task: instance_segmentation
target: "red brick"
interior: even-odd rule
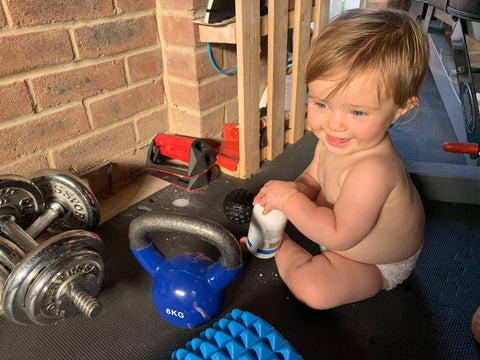
[[[131,56],[127,58],[128,67],[131,81],[135,82],[141,80],[161,75],[163,73],[162,54],[160,49],[155,50]]]
[[[4,150],[0,154],[0,163],[10,161],[20,157],[46,148],[57,143],[74,137],[89,130],[88,121],[82,105],[78,105],[73,107],[50,114],[42,116],[36,116],[31,120],[22,122],[10,127],[0,130],[0,136]]]
[[[193,16],[166,15],[162,17],[162,35],[167,45],[191,47],[195,47],[200,46],[198,31],[198,25],[193,22]]]
[[[225,103],[225,123],[238,123],[239,121],[239,111],[238,98],[235,98]]]
[[[137,120],[136,124],[139,136],[139,141],[142,142],[149,140],[151,141],[154,137],[156,135],[160,133],[168,133],[169,130],[168,113],[166,106],[165,108],[143,117]]]
[[[25,157],[17,161],[4,164],[0,168],[0,174],[14,174],[26,177],[30,177],[33,173],[38,171],[49,167],[48,161],[44,153],[39,153],[32,156]]]
[[[160,0],[160,8],[165,9],[188,10],[202,9],[207,7],[208,3],[208,0]]]
[[[58,73],[49,74],[38,78],[32,79],[32,84],[37,102],[38,108],[46,108],[82,99],[82,98],[118,88],[126,84],[123,63],[123,61],[110,61],[99,64]]]
[[[169,81],[169,102],[173,104],[185,107],[196,110],[200,110],[199,88],[195,85],[187,85],[182,83],[178,83],[173,81]]]
[[[25,34],[0,37],[0,76],[38,67],[42,67],[61,63],[73,60],[74,55],[71,46],[68,33],[66,30],[37,32]]]
[[[202,126],[201,137],[205,139],[220,139],[222,135],[225,121],[225,111],[223,107],[206,114],[202,115]]]
[[[200,113],[194,114],[188,113],[177,108],[171,108],[171,118],[173,127],[172,132],[179,135],[195,137],[201,138],[201,131],[202,119]]]
[[[76,29],[74,32],[80,58],[95,58],[100,56],[118,53],[125,51],[155,44],[157,41],[157,30],[155,20],[153,16],[139,18],[121,21],[117,21]]]
[[[7,24],[5,16],[2,9],[0,9],[0,29],[5,28]]]
[[[15,25],[21,27],[60,22],[71,21],[76,21],[84,19],[92,19],[102,17],[110,16],[114,14],[113,2],[110,0],[86,0],[82,1],[60,0],[37,1],[25,0],[10,0],[5,2],[9,12]]]
[[[211,82],[201,86],[200,89],[200,96],[199,94],[201,109],[207,109],[213,106],[221,103],[232,98],[237,95],[237,77],[233,75],[228,76],[223,76],[217,80]]]
[[[51,151],[52,157],[57,168],[69,171],[80,172],[93,168],[109,159],[113,159],[119,156],[135,146],[135,133],[133,123],[126,123],[106,130],[93,132],[88,136],[67,145],[59,147]]]
[[[166,54],[166,68],[169,76],[179,77],[188,80],[198,80],[216,74],[216,72],[209,59],[208,53],[204,52],[196,54],[171,49],[167,48],[165,52]],[[222,63],[222,50],[217,48],[212,50],[212,55],[217,66]]]
[[[155,0],[117,0],[117,8],[121,10],[123,12],[133,12],[146,10],[155,8],[156,4]]]
[[[188,85],[171,81],[169,83],[169,93],[171,103],[195,110],[204,110],[216,105],[220,104],[232,98],[237,95],[237,80],[236,76],[223,76],[223,77],[200,86]]]
[[[148,84],[129,89],[123,92],[91,103],[90,107],[92,115],[92,119],[96,128],[102,127],[118,120],[124,119],[135,114],[145,110],[164,103],[164,96],[163,85],[161,81],[155,81]]]
[[[0,121],[33,112],[29,94],[26,86],[24,82],[16,82],[0,86]]]
[[[237,64],[237,56],[236,45],[232,44],[223,44],[224,69],[225,71],[229,71],[233,69]]]
[[[174,126],[173,132],[181,135],[207,139],[214,139],[219,137],[223,131],[224,117],[224,108],[222,107],[207,114],[193,114],[182,111],[178,109],[172,109],[171,113]]]
[[[216,65],[220,70],[225,72],[229,72],[234,69],[237,63],[236,50],[236,46],[231,44],[211,44],[211,52]],[[208,50],[207,53],[208,56]]]

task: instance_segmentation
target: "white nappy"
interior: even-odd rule
[[[406,259],[399,262],[388,264],[378,264],[376,265],[380,271],[383,277],[389,281],[389,287],[385,290],[390,290],[394,288],[408,278],[412,272],[416,264],[418,258],[423,247],[419,247],[421,248],[412,256]]]

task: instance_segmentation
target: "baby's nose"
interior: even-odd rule
[[[338,132],[345,131],[347,127],[344,119],[342,115],[340,114],[331,114],[331,115],[327,120],[327,126],[330,130]]]

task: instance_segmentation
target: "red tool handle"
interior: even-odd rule
[[[445,142],[442,147],[444,151],[451,152],[469,154],[479,154],[479,144],[469,143],[449,142]]]
[[[171,158],[179,160],[186,163],[189,163],[191,144],[197,139],[193,138],[184,136],[165,134],[158,134],[155,138],[155,145],[159,146],[160,150],[160,154]]]

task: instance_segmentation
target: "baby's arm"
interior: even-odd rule
[[[356,245],[373,229],[385,202],[395,184],[395,172],[389,165],[387,158],[372,157],[363,160],[351,167],[345,178],[339,195],[336,200],[333,208],[318,206],[302,193],[292,193],[279,209],[284,212],[288,219],[308,238],[332,250],[346,250]],[[270,195],[276,196],[269,193],[265,199],[268,203]]]
[[[312,201],[316,200],[321,190],[321,186],[316,179],[316,170],[318,166],[318,155],[319,147],[323,145],[318,141],[313,158],[309,165],[293,182],[281,181],[271,181],[264,185],[264,186],[259,192],[254,199],[253,204],[260,203],[264,208],[265,206],[264,214],[275,208],[279,208],[280,205],[275,205],[271,203],[267,204],[261,201],[262,199],[262,195],[273,182],[280,190],[277,199],[281,202],[285,201],[290,195],[299,192],[303,194]]]
[[[312,201],[316,200],[321,189],[320,185],[316,179],[311,175],[311,164],[303,173],[299,175],[295,181],[296,186],[298,191],[304,194],[309,199]]]
[[[306,195],[310,200],[315,201],[317,198],[321,190],[321,186],[317,180],[317,172],[319,160],[319,153],[320,149],[323,145],[321,141],[318,141],[314,152],[314,156],[308,167],[299,175],[295,181],[298,191]]]

